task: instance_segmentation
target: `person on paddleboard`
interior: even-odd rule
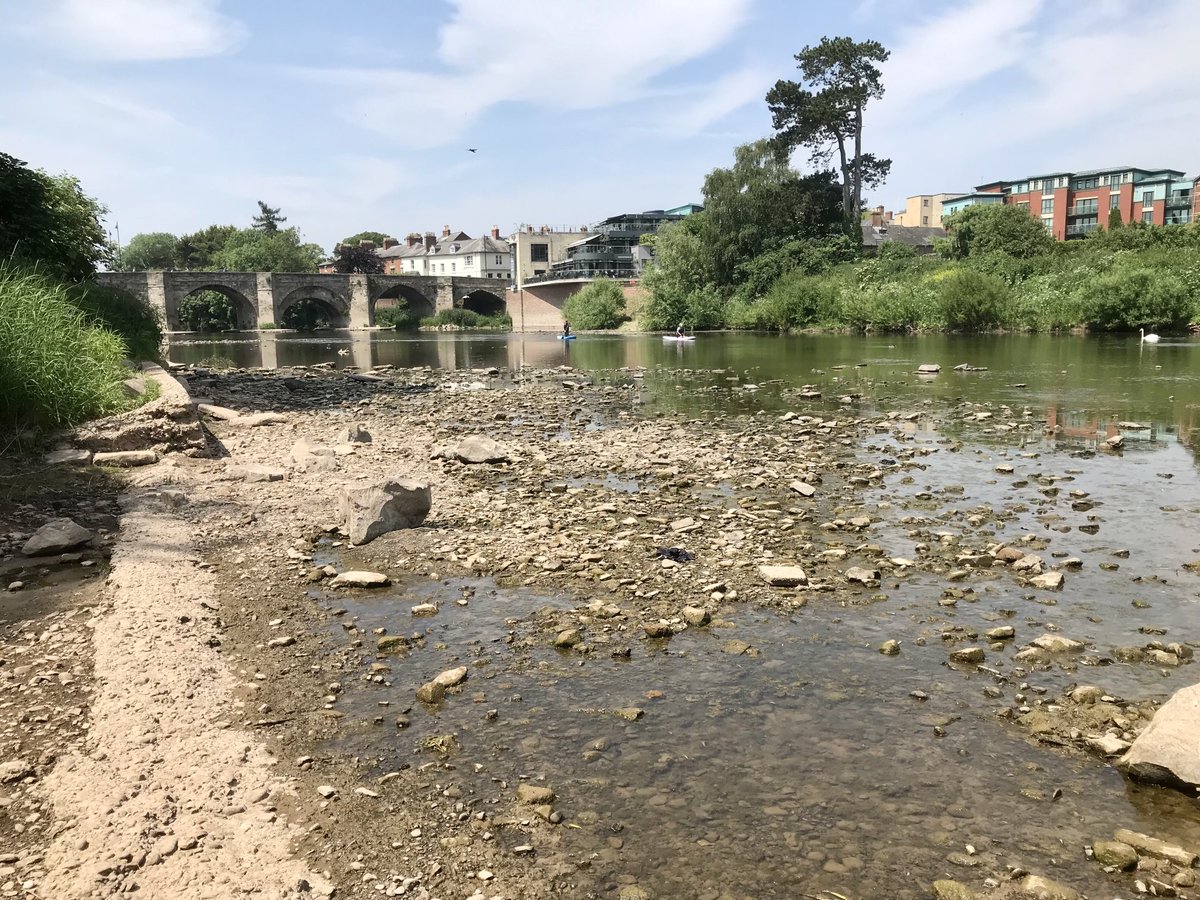
[[[564,320],[563,331],[563,338],[570,336],[571,331],[571,327],[569,321]]]
[[[684,322],[681,321],[678,325],[675,333],[676,337],[684,337]]]

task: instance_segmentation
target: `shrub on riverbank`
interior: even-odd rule
[[[127,351],[121,339],[111,331],[89,324],[86,314],[74,305],[70,290],[53,279],[6,264],[0,265],[0,428],[11,434],[19,426],[47,428],[69,425],[119,409],[125,401],[120,383],[126,374],[122,363]]]
[[[82,311],[90,323],[108,329],[121,337],[131,358],[142,360],[153,360],[158,358],[163,335],[161,317],[148,303],[124,292],[103,287],[90,281],[70,287],[68,295],[72,304]]]
[[[437,328],[446,327],[512,330],[512,318],[506,314],[495,316],[485,316],[468,309],[454,308],[438,312],[435,316],[421,318],[419,327],[426,328]]]
[[[393,306],[389,307],[376,307],[375,322],[378,327],[385,328],[393,328],[397,330],[416,330],[420,324],[420,319],[406,306]]]
[[[592,282],[566,300],[563,310],[564,317],[576,330],[589,330],[612,329],[618,327],[625,318],[625,297],[619,285],[614,281],[607,279],[600,279]]]

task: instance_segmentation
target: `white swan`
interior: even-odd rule
[[[1141,341],[1147,343],[1158,343],[1160,340],[1160,336],[1154,333],[1148,334],[1145,333],[1144,328],[1140,329]]]
[[[349,355],[349,349],[341,348],[336,351],[339,356],[345,356]],[[1158,336],[1152,336],[1156,341]]]

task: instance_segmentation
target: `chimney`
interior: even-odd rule
[[[360,248],[365,249],[374,250],[376,246],[375,242],[371,240],[367,239],[362,239],[359,244]]]
[[[426,249],[432,249],[436,244],[436,237],[433,232],[426,232],[424,236],[424,242]]]
[[[883,206],[878,206],[870,212],[870,222],[873,227],[881,227],[883,224]]]
[[[382,248],[386,250],[391,248],[397,246],[399,242],[395,238],[391,237],[386,237],[382,243]]]
[[[586,225],[582,225],[580,229],[581,233],[586,234],[588,233],[588,226]]]
[[[533,226],[528,224],[527,229],[527,233],[531,235],[533,234],[534,230]]]
[[[422,243],[422,237],[420,233],[413,232],[406,234],[406,245],[411,247]]]
[[[451,235],[451,231],[449,225],[444,225],[442,233],[442,237],[448,237]]]
[[[496,240],[500,240],[500,232],[498,226],[493,226],[491,233],[492,238]]]

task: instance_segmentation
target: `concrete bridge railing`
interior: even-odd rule
[[[230,299],[236,311],[238,329],[253,330],[281,323],[288,308],[303,300],[313,300],[325,307],[335,328],[366,328],[374,325],[376,305],[382,300],[403,301],[416,316],[431,316],[445,309],[486,307],[490,310],[504,309],[506,284],[503,280],[481,278],[403,275],[321,274],[246,272],[152,271],[99,273],[98,283],[136,296],[160,311],[169,331],[183,330],[178,311],[184,299],[202,290],[214,290]]]

